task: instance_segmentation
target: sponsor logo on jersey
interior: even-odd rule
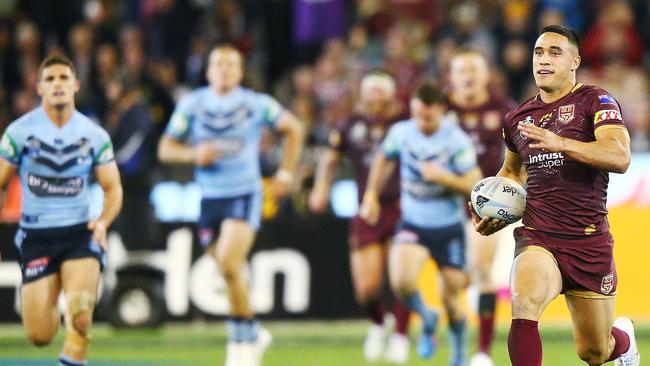
[[[25,265],[25,269],[24,273],[26,278],[31,278],[36,276],[44,271],[49,263],[51,259],[47,256],[32,260]]]
[[[27,185],[30,191],[31,192],[38,197],[71,197],[76,196],[81,193],[84,187],[84,179],[80,177],[56,178],[58,177],[46,177],[28,173],[27,178]]]
[[[526,118],[525,119],[518,122],[518,124],[534,123],[534,119],[530,116],[526,116]],[[524,139],[526,139],[526,138],[522,133],[520,130],[519,135],[520,137]]]
[[[529,155],[529,164],[535,164],[541,167],[550,168],[556,167],[564,165],[564,157],[563,153],[559,152],[555,152],[551,153],[539,153],[535,155]]]
[[[218,151],[224,156],[231,156],[236,155],[243,151],[245,146],[245,140],[241,138],[235,137],[224,137],[222,138],[218,138],[214,139],[214,144]]]
[[[622,121],[622,117],[621,113],[617,110],[600,110],[595,113],[594,120],[594,124],[605,121],[610,120],[617,120]]]
[[[612,96],[608,95],[599,95],[598,98],[600,104],[617,104],[615,99]]]
[[[541,128],[545,128],[548,123],[551,119],[553,114],[555,113],[556,109],[553,110],[553,111],[542,116],[540,120],[540,126]]]
[[[611,273],[602,278],[601,287],[601,292],[605,295],[607,295],[612,291],[614,283],[614,275]]]
[[[572,104],[568,105],[560,106],[558,110],[558,120],[562,123],[567,123],[574,119],[574,104]]]

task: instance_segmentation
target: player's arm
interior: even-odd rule
[[[281,132],[284,136],[284,143],[281,163],[279,168],[274,177],[273,182],[273,189],[276,197],[284,196],[288,191],[289,186],[293,182],[293,178],[303,149],[305,137],[305,130],[302,123],[290,111],[284,111],[281,116],[276,125],[277,130]]]
[[[526,183],[527,177],[526,171],[522,160],[520,155],[506,148],[505,151],[505,157],[504,162],[501,168],[497,174],[499,176],[509,178],[517,182],[523,187]]]
[[[583,142],[564,137],[559,136],[550,131],[538,127],[531,124],[525,124],[518,127],[525,136],[535,141],[530,146],[534,148],[542,148],[552,152],[562,152],[572,159],[584,164],[603,171],[618,173],[624,173],[629,166],[631,159],[630,138],[626,128],[617,125],[613,126],[606,125],[595,130],[595,134],[596,140],[592,142]]]
[[[386,183],[393,173],[396,166],[395,160],[388,158],[383,151],[378,151],[376,154],[370,169],[367,183],[359,213],[360,217],[371,224],[375,224],[379,220],[380,208],[379,197]]]
[[[95,176],[104,193],[104,199],[102,212],[98,218],[89,222],[88,228],[93,231],[93,239],[101,245],[105,249],[107,248],[106,231],[119,213],[122,206],[123,194],[119,171],[116,163],[113,161],[108,163],[96,166],[94,170]]]
[[[209,142],[204,142],[199,144],[195,147],[182,142],[168,135],[163,135],[158,145],[157,155],[160,162],[172,164],[194,164],[200,166],[210,165],[220,157],[220,153],[216,146]]]
[[[328,147],[318,161],[314,186],[310,194],[309,200],[309,204],[311,211],[319,213],[324,211],[326,209],[329,195],[336,170],[340,164],[341,158],[341,153],[335,149]]]
[[[474,184],[482,178],[482,173],[480,168],[476,167],[463,174],[456,174],[443,168],[439,164],[433,163],[423,163],[420,168],[423,178],[430,182],[437,183],[445,186],[452,190],[469,197]]]

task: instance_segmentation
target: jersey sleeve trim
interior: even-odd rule
[[[108,141],[101,147],[94,161],[95,166],[96,165],[101,165],[109,163],[113,161],[114,161],[114,156],[112,142]]]
[[[15,141],[10,135],[9,133],[5,132],[0,142],[0,156],[4,157],[8,161],[14,165],[17,165],[20,159],[18,146]]]

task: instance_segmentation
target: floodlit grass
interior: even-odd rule
[[[225,329],[222,322],[207,322],[209,323],[171,324],[157,330],[128,330],[118,331],[104,325],[97,325],[94,330],[90,366],[143,366],[222,365],[225,355]],[[343,366],[364,365],[361,348],[366,329],[366,321],[355,321],[297,322],[265,322],[264,325],[274,334],[274,341],[265,358],[264,366]],[[0,330],[0,366],[36,366],[55,365],[64,334],[60,333],[52,345],[42,348],[30,347],[19,325],[1,325]],[[575,354],[569,327],[541,326],[544,345],[544,365],[553,366],[583,365]],[[418,359],[412,343],[409,365],[447,365],[448,349],[444,330],[439,338],[440,350],[432,360],[424,361]],[[501,326],[498,330],[493,353],[495,365],[509,365],[506,344],[507,329]],[[650,355],[650,324],[637,327],[637,338],[642,355]],[[470,332],[470,351],[476,349],[475,333]],[[411,335],[411,339],[416,340],[416,330]]]

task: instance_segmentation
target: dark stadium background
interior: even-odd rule
[[[520,102],[536,94],[531,71],[531,47],[540,27],[557,23],[573,26],[581,36],[582,65],[577,75],[580,82],[602,86],[618,99],[632,139],[633,168],[623,177],[614,177],[609,197],[614,203],[614,233],[635,245],[616,249],[620,271],[623,267],[621,301],[645,321],[650,321],[650,299],[643,273],[636,268],[650,258],[646,245],[650,215],[650,85],[650,1],[522,0],[238,0],[1,0],[0,5],[0,132],[17,117],[34,108],[39,101],[34,88],[39,62],[50,53],[64,53],[74,61],[82,85],[76,106],[111,132],[117,152],[131,134],[141,133],[147,137],[135,154],[119,161],[125,189],[125,210],[112,229],[125,251],[115,255],[120,264],[111,266],[97,318],[124,325],[125,320],[112,313],[111,292],[126,278],[137,279],[126,284],[143,290],[154,299],[159,318],[150,320],[151,313],[133,315],[136,323],[221,319],[224,314],[208,314],[191,300],[186,311],[177,310],[175,315],[164,307],[165,269],[159,263],[175,264],[165,256],[171,233],[185,228],[191,236],[176,240],[179,247],[188,248],[192,262],[200,259],[201,252],[191,235],[198,201],[191,168],[163,167],[155,160],[155,147],[177,100],[190,89],[204,85],[205,56],[214,42],[232,41],[246,56],[245,86],[271,94],[303,121],[310,134],[292,195],[278,206],[265,202],[265,221],[254,254],[278,253],[273,285],[271,310],[262,314],[263,319],[345,319],[361,317],[352,295],[347,258],[347,217],[356,210],[348,166],[339,174],[340,184],[333,194],[331,213],[323,217],[309,215],[305,202],[313,180],[315,162],[324,144],[328,129],[351,113],[362,73],[381,68],[396,77],[400,99],[406,102],[414,85],[425,76],[445,83],[448,59],[457,46],[472,45],[486,54],[490,62],[492,89]],[[15,184],[1,213],[0,236],[0,322],[18,323],[14,296],[19,279],[12,240],[19,209]],[[307,294],[297,293],[296,305],[286,307],[286,277],[305,272],[290,272],[297,254],[308,261]],[[278,166],[278,137],[269,132],[263,138],[260,162],[265,176],[271,176]],[[554,311],[551,319],[567,323],[566,312]],[[300,296],[308,296],[307,307],[300,307]],[[133,120],[132,109],[147,111]],[[122,93],[111,95],[114,85],[121,86]]]

